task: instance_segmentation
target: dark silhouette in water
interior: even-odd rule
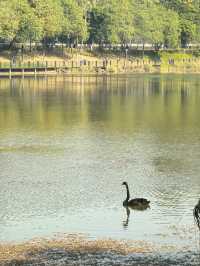
[[[129,188],[127,182],[123,182],[122,185],[125,185],[127,192],[127,196],[125,200],[123,202],[123,206],[125,207],[129,207],[133,209],[140,210],[144,210],[150,207],[149,206],[150,201],[146,200],[148,199],[142,198],[135,198],[130,200],[130,195]]]
[[[124,229],[127,229],[128,227],[130,215],[130,209],[128,206],[124,206],[124,207],[126,210],[126,214],[127,216],[125,221],[123,221],[123,225]],[[144,205],[143,206],[139,206],[132,208],[134,207],[130,208],[133,209],[136,211],[144,211],[149,208],[151,207],[148,205]]]
[[[128,226],[130,213],[130,210],[126,205],[125,209],[126,207],[126,211],[127,217],[125,221],[123,221],[123,226],[125,230]]]
[[[193,213],[194,219],[200,231],[200,199],[195,207],[194,206]]]

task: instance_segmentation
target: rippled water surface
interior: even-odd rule
[[[127,77],[53,78],[0,80],[0,241],[22,241],[38,237],[51,237],[56,234],[71,233],[85,233],[91,238],[109,238],[135,240],[142,240],[155,244],[196,249],[196,231],[193,220],[192,211],[200,195],[200,76],[165,75],[135,75]],[[120,185],[125,180],[129,182],[131,197],[147,197],[151,202],[151,208],[144,212],[132,211],[128,220],[122,202],[126,196],[125,188]]]

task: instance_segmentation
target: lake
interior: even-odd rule
[[[107,238],[145,241],[159,247],[163,246],[196,251],[198,240],[193,218],[193,208],[200,196],[200,75],[142,75],[122,76],[25,78],[0,79],[0,233],[0,242],[21,242],[36,238],[67,234],[83,234],[92,239]],[[145,211],[131,211],[128,219],[122,203],[126,196],[125,188],[121,185],[123,181],[128,181],[131,197],[145,197],[151,201],[151,208]]]

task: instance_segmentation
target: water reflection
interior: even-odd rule
[[[177,238],[169,225],[183,227],[176,221],[181,221],[191,229],[193,225],[191,214],[200,190],[200,149],[200,124],[199,120],[200,76],[160,75],[137,75],[128,77],[121,76],[109,77],[68,77],[25,79],[0,79],[0,210],[0,239],[19,240],[36,236],[51,235],[57,232],[74,232],[87,233],[95,237],[99,236],[145,240],[162,241],[169,244],[173,241],[193,246],[191,234],[183,240]],[[121,223],[123,198],[120,185],[122,177],[129,183],[134,185],[134,197],[143,196],[152,202],[151,211],[138,212],[131,209],[130,218],[127,210],[127,218],[124,225],[128,230],[123,230]],[[157,233],[162,231],[167,237],[163,239]],[[144,232],[144,227],[149,229],[148,234]]]
[[[150,209],[150,205],[139,205],[141,206],[136,206],[132,207],[124,206],[124,207],[126,210],[126,220],[123,221],[123,225],[124,229],[127,229],[129,224],[130,212],[132,211],[133,213],[139,211],[144,211]],[[143,223],[142,219],[141,221],[141,225]]]
[[[126,209],[126,219],[127,220],[123,221],[123,225],[124,229],[127,229],[129,221],[130,211],[131,210],[127,207],[123,207]]]
[[[52,131],[58,128],[70,127],[74,124],[79,123],[84,125],[93,121],[101,121],[105,123],[109,122],[105,130],[111,130],[116,129],[121,131],[144,127],[156,130],[168,131],[167,128],[171,127],[171,134],[176,136],[176,128],[187,128],[192,124],[199,127],[199,123],[196,123],[199,117],[198,104],[199,90],[197,89],[200,84],[200,79],[195,77],[195,82],[188,77],[170,78],[166,76],[136,76],[128,79],[122,78],[110,78],[92,77],[84,79],[82,78],[53,78],[23,79],[25,80],[15,79],[11,80],[5,79],[0,79],[0,126],[2,131],[9,127],[15,129],[28,126],[38,130]]]

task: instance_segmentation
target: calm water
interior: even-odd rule
[[[27,79],[0,80],[0,241],[23,241],[38,237],[51,237],[56,234],[71,233],[82,233],[91,238],[107,238],[137,240],[142,240],[158,245],[173,245],[190,249],[196,249],[195,229],[192,210],[200,195],[200,76],[135,75],[130,77],[111,77]],[[125,190],[121,183],[126,180],[129,184],[132,197],[145,197],[151,200],[151,209],[144,212],[132,211],[128,221],[122,203],[126,195]]]

